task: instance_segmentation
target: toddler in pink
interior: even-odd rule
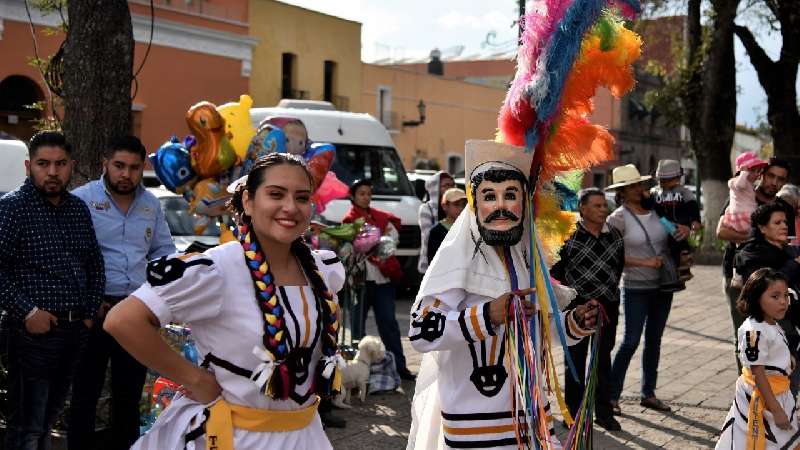
[[[729,180],[729,202],[722,219],[723,224],[742,233],[749,233],[751,229],[751,215],[757,206],[754,184],[768,163],[757,158],[753,152],[744,152],[736,158],[736,166],[737,174]]]

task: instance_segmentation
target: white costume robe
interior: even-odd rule
[[[744,367],[763,366],[767,375],[779,375],[788,376],[791,372],[791,358],[787,340],[780,326],[758,321],[750,317],[738,328],[739,357]],[[720,438],[716,446],[716,450],[743,450],[747,448],[748,421],[749,405],[755,388],[741,378],[737,379],[734,401],[724,422]],[[796,416],[796,403],[791,390],[775,395],[777,401],[788,417],[792,426],[789,430],[782,430],[775,424],[773,414],[764,408],[763,413],[766,449],[793,449],[800,444],[800,432]]]
[[[262,361],[252,353],[255,346],[261,347],[264,322],[256,300],[253,282],[246,266],[243,250],[239,242],[231,242],[190,257],[184,257],[177,267],[148,274],[148,280],[161,280],[152,284],[148,282],[134,293],[158,318],[162,326],[172,322],[182,322],[190,325],[200,358],[206,358],[210,354],[225,361],[221,364],[212,360],[210,367],[222,389],[222,397],[231,404],[270,410],[297,410],[311,405],[316,397],[311,387],[321,355],[319,309],[314,293],[310,286],[276,286],[279,304],[284,308],[290,347],[307,348],[306,371],[295,374],[298,386],[287,401],[276,401],[260,393],[256,384],[244,376],[234,373],[239,368],[252,372]],[[207,406],[178,395],[164,411],[151,429],[131,448],[157,450],[206,449],[205,433],[186,443],[185,435],[202,426]],[[323,430],[320,417],[316,415],[305,429],[281,433],[256,432],[234,429],[234,449],[275,449],[316,450],[332,448]],[[320,251],[313,254],[324,281],[332,292],[340,290],[344,280],[344,270],[333,252]],[[234,372],[223,366],[232,363]]]
[[[517,449],[517,444],[512,423],[510,364],[505,353],[504,326],[492,326],[489,316],[489,302],[512,289],[510,278],[496,248],[483,244],[477,252],[475,244],[479,236],[474,214],[466,209],[454,224],[429,267],[412,311],[409,337],[415,349],[425,353],[417,382],[412,411],[413,420],[407,449],[430,450],[450,448]],[[529,288],[529,278],[523,241],[510,249],[520,289]],[[566,327],[568,344],[572,345],[592,332],[580,328],[569,312],[561,313]],[[562,307],[574,297],[574,290],[556,286]],[[550,408],[546,406],[549,433],[555,437]],[[554,447],[559,448],[560,444],[554,439]]]

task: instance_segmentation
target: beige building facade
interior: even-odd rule
[[[361,76],[361,23],[355,22],[272,0],[250,0],[249,11],[250,35],[260,43],[253,51],[253,61],[250,79],[250,93],[256,106],[274,106],[283,98],[315,100],[326,100],[335,104],[339,110],[360,110]]]
[[[497,126],[497,115],[506,90],[451,79],[407,69],[364,63],[362,69],[361,112],[369,113],[383,123],[390,132],[405,166],[409,170],[416,168],[440,168],[455,174],[463,170],[464,141],[471,139],[494,139]],[[425,120],[421,124],[420,110],[420,105],[424,105]]]

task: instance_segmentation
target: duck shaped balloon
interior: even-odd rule
[[[226,136],[229,140],[239,160],[244,160],[246,156],[249,145],[256,132],[251,121],[249,112],[250,108],[253,104],[253,99],[248,95],[244,94],[240,96],[239,102],[232,102],[226,103],[216,108],[225,121],[225,126]]]
[[[186,114],[187,125],[196,139],[196,144],[191,147],[192,165],[198,176],[202,179],[215,177],[237,163],[238,158],[234,148],[226,135],[225,121],[217,110],[215,105],[207,101],[203,101],[191,107]]]

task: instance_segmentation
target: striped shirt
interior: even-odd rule
[[[35,307],[52,312],[63,312],[72,311],[84,314],[84,318],[93,318],[101,302],[105,280],[103,260],[95,235],[90,214],[84,202],[72,194],[65,193],[58,207],[52,204],[37,191],[29,178],[22,186],[0,198],[0,306],[16,319],[23,320]]]

